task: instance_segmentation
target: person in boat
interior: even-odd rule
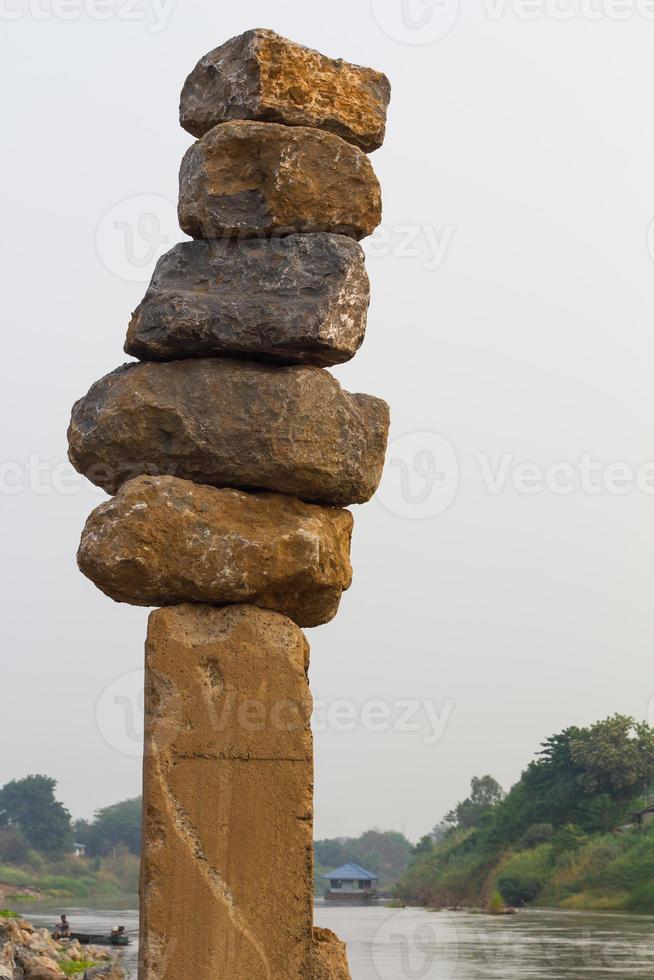
[[[116,938],[117,937],[121,937],[125,935],[125,927],[123,926],[113,927],[111,933],[112,937]]]
[[[55,927],[55,939],[68,938],[70,934],[70,926],[66,915],[62,914],[59,921]]]

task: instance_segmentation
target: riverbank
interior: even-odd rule
[[[432,906],[487,906],[493,893],[499,892],[507,905],[587,911],[624,911],[645,914],[654,914],[654,826],[644,831],[632,829],[619,833],[576,836],[571,832],[567,841],[561,838],[529,847],[517,845],[492,854],[476,830],[455,833],[413,862],[398,888],[398,894],[404,902]]]
[[[68,856],[56,861],[48,861],[33,851],[30,860],[20,864],[0,864],[0,907],[36,906],[45,902],[69,902],[73,900],[81,904],[87,900],[100,901],[107,905],[113,905],[124,896],[131,896],[138,891],[139,858],[126,852],[119,852],[114,856],[88,859],[83,857]]]
[[[352,980],[393,980],[412,975],[427,980],[474,980],[497,976],[505,980],[550,980],[553,976],[566,980],[616,980],[616,976],[633,980],[649,980],[654,974],[654,917],[619,914],[526,910],[513,917],[496,917],[446,912],[435,914],[418,908],[394,909],[379,907],[340,908],[318,903],[315,913],[315,924],[335,931],[347,944]],[[76,928],[103,931],[122,923],[137,938],[138,914],[135,908],[131,912],[64,908]],[[122,964],[133,980],[136,976],[138,944],[136,940],[125,952]],[[47,916],[34,916],[34,924],[49,924]]]
[[[28,921],[11,912],[0,910],[0,980],[21,980],[25,977],[35,980],[55,980],[66,977],[77,977],[84,980],[124,980],[125,974],[121,967],[112,962],[110,955],[107,951],[90,946],[82,947],[79,942],[68,940],[54,941],[48,928],[37,928]]]

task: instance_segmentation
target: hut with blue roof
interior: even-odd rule
[[[348,863],[322,876],[325,880],[329,880],[329,886],[325,892],[325,900],[347,904],[372,901],[376,896],[376,884],[379,877],[354,863]]]

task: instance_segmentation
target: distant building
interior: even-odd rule
[[[648,827],[654,820],[654,803],[641,810],[632,814],[632,817],[634,824],[637,828],[642,830]]]
[[[324,879],[329,881],[329,886],[325,891],[325,900],[347,904],[370,901],[376,896],[376,884],[379,877],[352,862],[323,875]]]
[[[81,843],[77,842],[73,844],[73,852],[76,857],[84,857],[86,854],[86,845]]]

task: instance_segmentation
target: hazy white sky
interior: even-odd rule
[[[355,511],[354,582],[334,623],[309,633],[316,700],[316,835],[356,834],[372,826],[402,829],[416,839],[466,792],[471,775],[491,772],[508,787],[545,736],[571,723],[586,723],[617,710],[654,719],[652,584],[654,574],[654,380],[654,263],[647,242],[654,211],[654,9],[643,0],[549,0],[544,4],[474,0],[458,11],[455,1],[391,0],[251,0],[235,4],[183,0],[0,0],[4,102],[2,444],[1,459],[3,646],[0,782],[37,771],[57,777],[62,798],[77,817],[140,791],[138,691],[147,611],[112,604],[76,571],[75,551],[86,514],[103,496],[64,469],[69,408],[93,381],[120,363],[128,316],[142,296],[157,254],[182,238],[173,221],[178,165],[191,138],[178,127],[176,105],[183,80],[202,53],[247,28],[264,25],[328,53],[387,71],[394,89],[386,146],[372,157],[384,190],[384,228],[367,248],[374,295],[366,343],[354,361],[334,372],[348,389],[382,395],[392,404],[394,444],[380,497]]]

